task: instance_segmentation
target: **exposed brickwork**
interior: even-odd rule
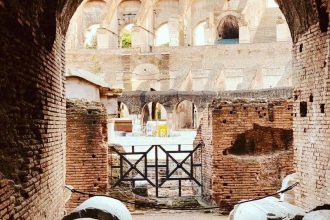
[[[69,3],[65,1],[31,1],[27,2],[16,0],[0,0],[0,68],[0,134],[0,219],[60,219],[64,213],[64,204],[71,194],[63,188],[65,184],[65,144],[66,138],[65,111],[64,68],[65,64],[64,49],[65,28],[57,25],[59,21],[65,24],[69,19],[58,19],[56,10],[63,12],[67,18],[71,16],[80,1],[76,0]]]
[[[118,98],[122,102],[126,104],[131,114],[141,114],[143,107],[147,104],[151,102],[157,102],[163,105],[166,109],[170,109],[171,113],[179,103],[185,100],[193,102],[197,109],[202,112],[205,107],[214,100],[217,99],[253,98],[258,99],[288,99],[292,97],[293,91],[294,90],[290,87],[286,88],[267,89],[261,90],[247,90],[225,91],[178,91],[174,90],[164,91],[152,91],[148,92],[140,91],[124,92],[122,96]]]
[[[64,189],[65,163],[65,117],[64,66],[64,38],[59,28],[54,42],[45,42],[41,28],[37,35],[32,29],[39,29],[32,17],[41,12],[35,8],[38,4],[21,5],[17,7],[17,1],[1,1],[0,12],[0,39],[1,43],[0,50],[1,81],[0,88],[0,169],[0,219],[58,219],[63,215],[65,200],[69,197],[69,193]],[[34,8],[30,11],[21,9],[18,7]]]
[[[13,0],[0,0],[0,55],[1,76],[0,87],[0,120],[1,124],[0,147],[0,219],[59,219],[63,214],[64,202],[66,195],[63,189],[65,172],[65,105],[63,80],[64,60],[63,39],[71,16],[81,1],[77,0],[42,1],[38,0],[25,1]],[[329,121],[327,117],[329,100],[329,34],[326,27],[329,1],[322,0],[290,1],[278,0],[291,29],[295,43],[294,48],[294,84],[297,98],[294,103],[294,137],[296,167],[301,185],[296,192],[298,204],[307,208],[328,202],[330,186],[329,161]],[[208,128],[211,136],[207,136],[203,139],[209,146],[208,151],[213,152],[212,125],[217,126],[215,122],[211,121],[212,112],[208,112],[202,133],[206,134]],[[301,117],[300,108],[302,102],[307,103],[307,117]],[[212,183],[210,177],[205,184],[206,189]],[[221,182],[214,178],[218,182],[214,183],[220,186]],[[321,105],[325,103],[323,114]],[[312,93],[313,102],[309,101]],[[235,157],[231,155],[222,155],[228,157]],[[231,146],[228,141],[226,148]],[[252,125],[247,129],[252,129]]]
[[[105,108],[101,104],[97,103],[77,101],[71,101],[67,100],[67,138],[66,161],[66,184],[72,186],[76,189],[86,192],[97,194],[106,194],[108,183],[108,157],[107,134],[107,116]],[[76,207],[89,197],[78,194],[73,194],[66,206],[70,210]]]
[[[256,101],[251,102],[242,100],[231,102],[220,102],[209,107],[204,113],[199,133],[197,137],[205,142],[205,148],[203,154],[204,185],[203,192],[205,199],[213,201],[220,205],[227,206],[244,199],[249,199],[276,192],[280,187],[282,179],[287,175],[294,172],[293,167],[292,126],[292,105],[291,101],[277,101],[272,102]],[[255,144],[255,151],[247,154],[238,156],[231,154],[230,148],[243,133]],[[259,135],[252,134],[255,132],[259,133]]]
[[[329,203],[330,193],[330,137],[329,128],[330,120],[329,116],[330,112],[329,90],[330,86],[329,69],[329,55],[330,51],[329,44],[329,32],[322,33],[318,25],[314,25],[300,38],[294,47],[295,56],[294,63],[295,74],[294,79],[296,85],[294,95],[295,99],[294,106],[294,136],[295,156],[297,175],[300,185],[295,194],[298,205],[309,209],[325,203]],[[306,117],[302,117],[304,114],[303,104],[300,103],[305,103],[306,111]],[[322,113],[322,104],[324,104],[324,113]]]

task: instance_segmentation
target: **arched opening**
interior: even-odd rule
[[[82,3],[73,16],[70,21],[70,26],[69,24],[68,30],[66,34],[66,49],[87,48],[96,48],[95,43],[96,45],[96,32],[95,34],[97,28],[92,27],[97,24],[101,24],[101,17],[100,15],[105,7],[105,1],[93,0],[95,1],[86,1]],[[86,38],[91,41],[89,38],[93,37],[88,35],[94,35],[94,42],[89,42],[86,45]],[[95,33],[89,33],[93,31]]]
[[[117,18],[118,26],[120,30],[124,27],[135,22],[135,19],[140,9],[141,5],[141,1],[139,0],[124,0],[123,2],[122,0],[117,9]]]
[[[164,106],[157,102],[151,102],[147,104],[142,108],[142,123],[143,127],[142,128],[144,133],[148,136],[164,136],[160,134],[160,132],[159,127],[163,125],[163,126],[167,126],[167,114],[166,110]],[[166,135],[167,137],[168,133],[168,129],[167,127]]]
[[[125,119],[129,118],[130,114],[129,115],[129,110],[127,106],[127,105],[122,102],[119,102],[118,105],[118,117],[121,118],[127,118]]]
[[[1,158],[1,164],[6,164],[5,169],[1,167],[1,176],[4,180],[3,187],[3,201],[9,201],[13,198],[17,198],[17,202],[8,204],[2,203],[7,211],[1,213],[3,218],[14,218],[12,213],[18,212],[27,216],[37,214],[36,218],[47,218],[58,217],[63,205],[63,200],[51,200],[51,195],[65,196],[62,189],[65,173],[65,105],[64,88],[65,80],[62,76],[65,65],[64,46],[64,37],[69,19],[77,5],[77,1],[63,1],[59,4],[42,1],[30,1],[32,8],[9,1],[0,1],[0,9],[9,11],[1,13],[2,29],[1,39],[4,44],[0,51],[7,55],[1,59],[1,65],[6,67],[2,72],[4,80],[1,89],[2,98],[0,107],[5,116],[4,136],[1,142],[1,153],[6,156]],[[322,192],[328,188],[328,181],[323,181],[327,171],[317,166],[310,166],[313,162],[318,164],[328,160],[328,155],[324,146],[329,144],[327,138],[328,130],[321,127],[328,124],[322,117],[327,108],[323,103],[318,103],[318,100],[326,101],[327,96],[326,91],[328,86],[326,82],[328,73],[328,27],[329,18],[327,5],[320,1],[306,1],[302,4],[292,1],[279,1],[289,23],[294,42],[293,48],[295,60],[295,72],[296,76],[295,87],[300,89],[295,92],[294,110],[297,114],[294,123],[294,138],[301,141],[297,148],[297,168],[301,184],[298,192],[299,204],[309,207],[327,202],[327,194]],[[39,18],[45,18],[58,26],[49,32],[40,25]],[[34,184],[43,187],[32,191],[27,187]],[[310,92],[317,96],[314,101],[309,101]],[[324,83],[324,92],[314,89]],[[14,190],[13,183],[21,188],[17,194]],[[299,110],[306,113],[308,117],[299,116]],[[315,106],[320,104],[323,106],[319,113]],[[301,158],[313,158],[313,161],[309,160],[300,161]],[[23,161],[32,161],[28,166],[24,165]],[[23,209],[20,202],[27,205]],[[50,42],[44,38],[55,39]],[[39,16],[29,16],[35,13]],[[55,167],[59,168],[53,173]],[[49,182],[48,186],[42,184]],[[45,165],[42,161],[48,161]],[[22,62],[12,62],[17,60]]]
[[[134,25],[133,24],[129,24],[127,25],[121,30],[120,35],[120,48],[131,48],[132,46],[132,29]]]
[[[100,0],[90,0],[82,4],[82,13],[83,21],[85,28],[92,25],[94,23],[99,23],[101,22],[101,18],[100,16],[106,4],[104,1]]]
[[[85,33],[84,46],[85,48],[90,49],[96,49],[97,47],[97,32],[100,27],[100,25],[98,24],[94,24],[89,27]]]
[[[170,36],[169,30],[168,23],[166,23],[157,28],[157,29],[155,33],[155,46],[169,46],[170,40]]]
[[[154,13],[155,17],[154,22],[154,27],[159,27],[163,24],[169,22],[169,20],[173,17],[177,17],[180,13],[180,5],[179,0],[158,0],[155,5],[154,8]]]
[[[220,21],[220,22],[217,29],[217,43],[220,44],[235,44],[239,43],[239,25],[238,18],[232,15],[228,15]]]
[[[140,90],[145,91],[150,91],[155,90],[159,91],[160,89],[160,83],[159,79],[160,75],[160,71],[158,67],[154,64],[149,63],[145,63],[139,65],[134,68],[133,72],[133,76],[131,82],[131,87],[132,91]]]
[[[205,32],[205,28],[206,22],[204,22],[206,21],[202,22],[196,26],[194,32],[193,45],[197,46],[201,46],[206,44]]]
[[[142,108],[143,122],[145,124],[149,121],[166,121],[167,119],[167,113],[165,107],[161,104],[157,102],[151,102],[147,104]]]
[[[197,108],[193,102],[186,100],[184,100],[176,105],[175,110],[175,120],[176,126],[175,124],[176,130],[189,129],[196,129],[197,127]]]

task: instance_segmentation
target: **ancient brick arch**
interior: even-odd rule
[[[179,103],[185,100],[190,101],[195,104],[196,107],[201,113],[206,106],[212,103],[212,101],[216,99],[227,98],[248,98],[246,97],[255,98],[287,98],[291,97],[292,91],[290,88],[285,88],[281,89],[274,89],[255,91],[241,91],[225,92],[221,91],[217,92],[211,91],[177,91],[173,90],[165,91],[140,91],[124,92],[122,96],[118,99],[127,105],[130,113],[135,114],[141,114],[143,106],[151,102],[160,103],[166,108],[167,112],[172,113],[175,107]]]
[[[145,92],[141,91],[125,92],[123,94],[119,99],[121,101],[128,104],[127,105],[131,113],[140,114],[142,110],[143,106],[151,102],[157,102],[161,104],[165,107],[168,112],[172,112],[175,106],[182,101],[187,100],[195,103],[198,107],[202,108],[202,105],[206,105],[209,102],[216,98],[217,94],[216,92],[184,92],[171,90],[169,91],[161,91]]]
[[[82,0],[27,1],[17,0],[0,0],[0,54],[5,55],[1,57],[0,108],[1,129],[0,144],[0,183],[1,201],[1,210],[7,210],[0,213],[0,219],[57,219],[63,216],[64,203],[68,196],[63,187],[65,183],[65,153],[66,124],[64,87],[65,81],[63,75],[65,66],[64,47],[65,34],[71,17]],[[329,171],[329,128],[329,122],[322,111],[318,111],[321,105],[329,115],[328,101],[329,79],[325,78],[329,72],[329,30],[329,1],[321,0],[308,0],[304,1],[288,0],[278,0],[280,7],[288,22],[294,41],[293,51],[295,56],[294,63],[294,114],[297,115],[294,120],[294,128],[295,162],[300,184],[296,194],[298,205],[308,208],[327,202],[330,186]],[[307,117],[300,116],[300,103],[307,103]],[[314,102],[308,102],[311,93],[315,96]]]

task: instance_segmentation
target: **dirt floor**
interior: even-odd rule
[[[212,213],[194,212],[163,212],[155,213],[157,212],[145,213],[140,212],[138,213],[133,213],[133,220],[228,220],[228,216],[221,216],[217,214]]]

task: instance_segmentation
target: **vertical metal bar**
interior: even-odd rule
[[[144,166],[145,172],[144,171],[145,175],[145,178],[148,179],[148,171],[147,173],[148,167],[148,162],[147,158],[148,154],[149,153],[145,152],[145,160],[144,158],[145,168]]]
[[[121,157],[123,157],[120,153],[119,157],[120,155],[120,180],[123,176],[123,158]]]
[[[180,153],[181,149],[181,144],[178,144],[178,150]]]
[[[190,171],[192,178],[194,175],[194,160],[193,153],[191,153],[191,161],[190,165],[191,173]]]
[[[200,190],[201,194],[202,197],[203,194],[203,174],[202,176],[203,172],[203,153],[204,145],[199,144],[198,147],[200,148],[197,150],[200,150],[200,158],[201,164],[200,171],[201,169],[200,176],[200,182],[202,185],[200,186],[201,188],[201,192]]]
[[[157,199],[159,197],[158,184],[159,186],[158,181],[158,146],[155,146],[155,175],[156,195]]]
[[[181,180],[179,180],[179,197],[183,196],[182,195],[181,182]]]
[[[194,111],[195,105],[196,104],[192,103],[192,121],[193,129],[195,129],[195,118]]]
[[[135,153],[135,146],[133,144],[132,149],[132,153]]]
[[[166,154],[166,180],[168,178],[169,172],[169,157],[167,153]]]

